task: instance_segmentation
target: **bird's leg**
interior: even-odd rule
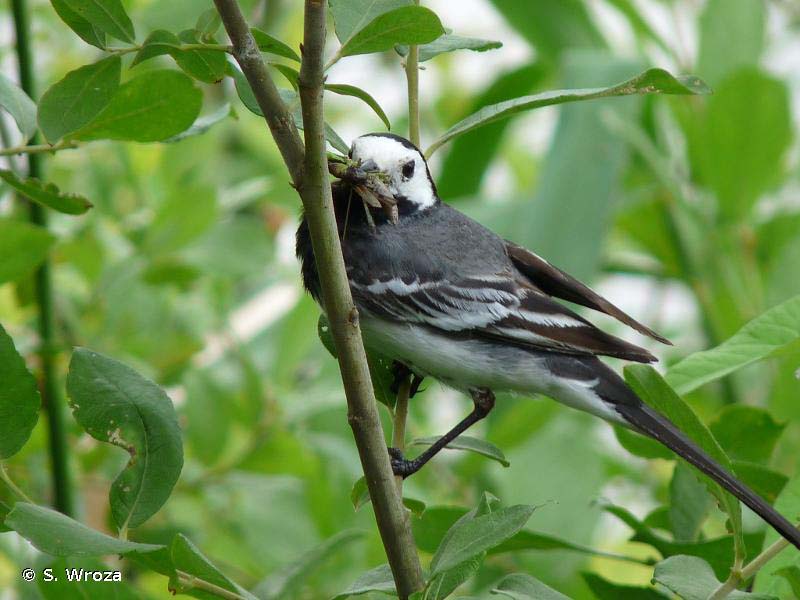
[[[394,377],[393,381],[390,387],[390,391],[396,395],[400,388],[401,383],[409,377],[412,377],[412,379],[409,396],[412,399],[419,390],[419,387],[423,380],[423,378],[413,373],[409,367],[398,361],[393,361],[392,370]]]
[[[495,403],[495,396],[490,389],[481,388],[470,390],[474,405],[473,411],[452,429],[440,438],[419,456],[411,460],[405,459],[401,451],[396,448],[389,448],[389,452],[393,471],[396,476],[406,477],[416,472],[440,451],[461,434],[478,421],[486,417],[493,408]]]

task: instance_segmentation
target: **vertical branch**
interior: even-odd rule
[[[405,62],[405,70],[407,82],[408,107],[409,119],[409,137],[410,141],[419,147],[420,145],[420,123],[419,100],[419,81],[418,46],[414,45],[409,47]],[[419,0],[415,0],[415,4],[419,5]]]
[[[234,56],[249,81],[302,199],[317,264],[324,303],[337,353],[348,406],[348,417],[360,456],[377,523],[399,595],[402,599],[422,588],[424,583],[407,512],[396,489],[383,432],[378,415],[356,311],[348,285],[328,179],[323,114],[323,53],[326,34],[326,0],[306,0],[302,65],[299,80],[299,88],[304,122],[305,152],[296,129],[265,68],[236,0],[214,0],[234,49]]]
[[[393,423],[392,446],[401,452],[405,451],[406,426],[411,388],[413,380],[413,376],[410,372],[400,383],[396,396],[396,400],[395,409],[393,415]],[[399,495],[402,495],[403,476],[399,476],[395,477]]]
[[[48,423],[49,448],[55,508],[66,515],[74,515],[74,502],[68,463],[68,449],[65,436],[64,411],[58,392],[54,362],[55,346],[53,327],[53,295],[50,262],[46,259],[35,273],[35,293],[38,312],[39,356],[41,368],[41,392]],[[11,4],[14,22],[20,83],[23,90],[31,97],[35,97],[28,11],[25,0],[12,0]],[[31,202],[29,206],[31,223],[47,228],[47,215],[43,207]],[[41,157],[37,154],[28,154],[27,158],[28,176],[41,178]],[[36,136],[31,143],[36,144]]]

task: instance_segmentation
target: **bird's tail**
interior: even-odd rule
[[[637,402],[616,403],[614,407],[633,428],[657,440],[708,476],[740,500],[774,528],[782,536],[800,550],[800,531],[761,497],[705,453],[700,447],[681,431],[666,417],[642,402],[629,387],[625,386],[630,394],[636,398]]]

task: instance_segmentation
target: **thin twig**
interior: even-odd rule
[[[396,400],[395,409],[392,416],[393,423],[392,446],[401,452],[405,451],[406,427],[410,395],[413,379],[413,375],[409,373],[400,383],[396,396]],[[403,477],[398,475],[395,479],[398,491],[402,496]]]
[[[326,0],[306,0],[303,53],[299,83],[306,147],[305,152],[295,125],[267,73],[259,52],[236,0],[214,0],[234,49],[234,56],[248,80],[303,202],[320,279],[323,301],[337,352],[348,406],[348,417],[359,452],[377,523],[400,597],[405,598],[424,585],[407,512],[395,487],[385,440],[378,415],[358,321],[347,279],[332,202],[324,137],[323,100],[324,65],[322,56],[326,32]]]
[[[18,497],[22,500],[31,504],[35,504],[36,503],[22,491],[11,479],[8,474],[4,463],[0,460],[0,481],[3,481],[10,490]]]
[[[8,147],[0,149],[0,156],[8,156],[28,154],[26,155],[49,153],[54,153],[61,150],[72,149],[79,147],[80,143],[72,140],[63,140],[53,144],[37,144]]]
[[[409,48],[405,61],[405,70],[407,82],[408,107],[409,119],[409,137],[410,141],[419,147],[420,145],[420,121],[419,98],[419,83],[418,46],[412,44]],[[415,4],[419,6],[419,0],[415,0]]]
[[[217,44],[190,43],[188,44],[171,44],[159,41],[158,46],[166,46],[179,51],[204,50],[217,50],[233,54],[233,47],[229,45]],[[129,53],[138,52],[148,45],[146,44],[142,44],[125,47],[116,47],[106,48],[105,51],[111,54],[124,55]]]
[[[779,538],[743,568],[733,568],[727,580],[720,585],[710,596],[708,600],[720,600],[725,598],[739,587],[742,583],[747,581],[754,577],[764,566],[791,543],[784,538]]]
[[[69,467],[64,418],[64,407],[58,392],[57,377],[54,358],[55,352],[53,293],[50,261],[46,259],[34,274],[35,295],[38,313],[39,355],[41,374],[41,392],[44,409],[48,418],[48,432],[55,508],[68,516],[74,515],[74,502]],[[32,56],[30,45],[30,27],[26,0],[12,0],[11,4],[14,21],[21,88],[32,98],[36,97],[34,86]],[[47,228],[47,213],[43,207],[35,203],[30,203],[30,221],[41,228]],[[27,155],[29,176],[41,178],[41,164],[37,153]],[[36,146],[36,135],[32,140]]]
[[[234,592],[232,592],[217,585],[182,571],[175,570],[181,585],[187,587],[205,591],[227,600],[246,600],[244,596]]]

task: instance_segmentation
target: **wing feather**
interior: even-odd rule
[[[391,278],[366,282],[350,280],[351,288],[359,310],[377,316],[397,321],[424,325],[440,330],[572,354],[600,354],[649,363],[655,359],[648,351],[604,332],[572,311],[525,282],[515,280],[510,272],[490,277],[465,277],[456,281]]]

